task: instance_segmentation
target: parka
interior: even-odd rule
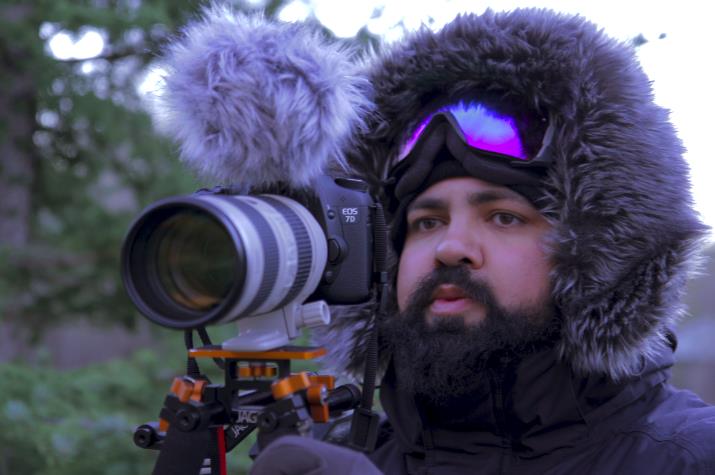
[[[464,414],[463,422],[453,427],[430,427],[425,409],[410,396],[399,391],[394,382],[394,367],[390,367],[382,383],[381,400],[388,417],[390,434],[370,457],[375,465],[385,474],[574,474],[715,474],[715,408],[707,405],[691,392],[674,388],[668,382],[674,353],[669,349],[634,376],[618,383],[601,377],[579,377],[556,357],[552,349],[525,357],[514,369],[494,364],[485,374],[483,393],[473,394],[453,406]]]

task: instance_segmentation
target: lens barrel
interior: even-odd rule
[[[122,252],[122,277],[129,296],[140,312],[155,323],[171,328],[184,329],[232,321],[243,317],[263,314],[296,301],[302,303],[318,286],[327,261],[327,246],[324,232],[310,212],[297,201],[278,195],[228,195],[208,192],[162,200],[145,209],[132,226],[125,240]]]

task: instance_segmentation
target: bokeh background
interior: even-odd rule
[[[210,183],[200,183],[178,164],[176,148],[155,133],[148,113],[162,72],[154,67],[161,48],[201,8],[202,2],[162,0],[0,0],[0,321],[0,474],[149,474],[156,454],[134,447],[131,438],[134,427],[156,417],[173,376],[183,373],[182,334],[154,327],[138,315],[126,297],[119,278],[119,253],[122,239],[133,217],[146,205],[168,195],[189,193]],[[654,83],[657,101],[673,111],[673,118],[688,150],[697,207],[710,225],[715,224],[715,193],[711,146],[713,97],[709,90],[713,74],[712,35],[696,2],[584,2],[380,1],[256,0],[228,2],[237,8],[288,21],[305,20],[319,23],[327,34],[360,48],[380,48],[380,42],[391,42],[421,25],[436,29],[460,12],[537,5],[585,15],[619,38],[632,43]],[[691,314],[678,328],[679,344],[674,384],[695,390],[706,400],[715,404],[715,247],[711,246],[701,275],[690,282],[687,298]],[[249,464],[247,442],[230,454],[230,473],[245,473]],[[216,341],[229,336],[232,328],[211,329]]]

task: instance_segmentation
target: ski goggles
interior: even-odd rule
[[[484,102],[474,101],[460,101],[440,107],[425,117],[403,141],[390,169],[387,191],[399,202],[422,189],[434,179],[433,173],[441,161],[452,160],[458,162],[465,174],[501,185],[525,189],[539,187],[545,171],[552,161],[551,145],[552,125],[544,119],[517,109],[504,107],[496,108]]]
[[[522,113],[514,114],[499,111],[483,103],[461,101],[456,103],[443,106],[423,119],[401,145],[399,154],[393,166],[408,157],[433,121],[441,119],[449,123],[458,134],[463,143],[475,152],[512,162],[523,163],[532,162],[537,158],[544,159],[538,153],[543,146],[543,141],[546,130],[543,119]]]

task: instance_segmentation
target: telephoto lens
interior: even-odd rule
[[[313,215],[300,203],[282,195],[236,195],[201,192],[191,195],[164,199],[146,208],[130,228],[122,252],[122,277],[130,298],[141,313],[155,323],[169,328],[186,329],[233,321],[245,317],[263,314],[295,302],[302,302],[317,289],[326,264],[327,246],[325,234]]]

